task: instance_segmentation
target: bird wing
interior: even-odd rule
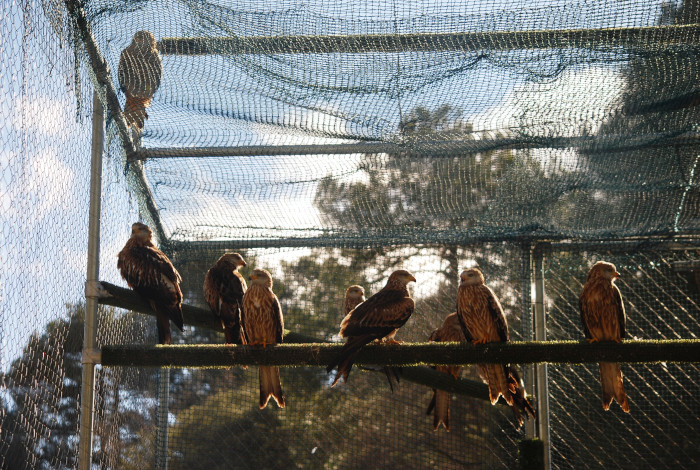
[[[617,316],[620,334],[620,338],[625,338],[626,332],[626,315],[624,305],[622,299],[621,294],[617,286],[613,285],[613,303],[617,312]]]
[[[492,318],[496,327],[497,333],[502,343],[509,341],[509,335],[507,323],[503,310],[498,300],[493,292],[488,286],[484,286],[487,297],[487,303],[490,317]]]
[[[164,253],[152,246],[138,246],[122,252],[119,259],[118,266],[128,284],[135,290],[149,299],[169,302],[182,300],[182,295],[179,285],[182,279],[178,272]]]
[[[275,329],[276,341],[278,344],[283,341],[284,327],[283,317],[281,309],[281,306],[277,298],[273,293],[272,312],[273,321]]]
[[[387,331],[384,335],[391,331],[404,325],[413,312],[415,305],[414,301],[403,292],[398,290],[382,290],[368,299],[353,310],[341,333],[345,337],[379,333]]]
[[[128,79],[128,75],[127,70],[129,62],[129,58],[128,57],[130,53],[128,47],[121,52],[118,67],[118,79],[121,91],[122,90],[125,94],[127,90],[126,85]]]
[[[586,290],[585,286],[579,298],[579,306],[581,323],[583,328],[585,339],[593,339],[591,334],[587,324],[587,318],[589,314],[585,300],[586,294]]]
[[[466,341],[471,343],[474,340],[468,329],[466,323],[465,325],[464,320],[461,315],[457,314],[457,318],[462,331],[462,333]]]
[[[213,312],[218,316],[220,315],[220,297],[218,289],[218,283],[216,280],[215,268],[211,268],[206,274],[203,289],[205,300]]]

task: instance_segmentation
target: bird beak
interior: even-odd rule
[[[244,261],[242,261],[242,265],[243,267],[247,266],[246,262]]]
[[[410,279],[412,282],[416,282],[416,278],[415,277],[411,275],[410,278]]]
[[[614,277],[617,278],[619,278],[620,277],[620,273],[616,271],[614,273]]]
[[[252,275],[250,275],[249,277],[249,281],[250,279],[251,281],[256,279],[256,276]]]

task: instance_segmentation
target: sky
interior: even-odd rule
[[[448,53],[429,56],[434,62],[421,65],[416,54],[394,54],[388,62],[381,54],[349,57],[328,55],[319,62],[304,56],[238,58],[236,63],[219,58],[164,57],[164,83],[155,97],[144,137],[145,146],[199,146],[212,145],[332,143],[341,141],[334,134],[390,138],[399,120],[398,111],[455,99],[478,129],[493,130],[518,125],[527,111],[522,104],[535,99],[551,104],[550,111],[567,124],[570,115],[587,116],[575,125],[599,125],[603,108],[616,97],[622,83],[618,65],[575,63],[555,80],[539,79],[526,81],[512,56],[480,64],[466,72],[452,71],[468,56]],[[83,69],[81,88],[75,89],[72,49],[64,32],[58,38],[53,31],[66,18],[52,13],[47,21],[42,8],[53,2],[29,2],[27,17],[18,5],[5,2],[0,7],[0,244],[0,368],[6,370],[33,332],[41,332],[46,322],[65,315],[65,304],[82,301],[86,264],[90,142],[90,87]],[[612,27],[653,25],[661,2],[614,1],[602,6],[599,2],[529,1],[482,1],[474,2],[416,1],[375,2],[347,1],[308,0],[300,2],[241,2],[217,21],[222,30],[243,35],[349,33],[358,24],[345,19],[363,20],[367,33],[456,31],[480,17],[483,30],[501,30],[521,26],[545,29],[547,16],[537,16],[547,7],[559,11],[557,27]],[[350,182],[364,177],[357,167],[360,156],[318,156],[308,160],[301,172],[297,158],[227,159],[224,166],[203,159],[186,165],[177,159],[146,164],[167,228],[174,233],[219,217],[224,206],[233,214],[244,208],[264,233],[271,227],[301,228],[307,234],[321,223],[313,201],[317,178],[329,173]],[[133,30],[150,29],[158,38],[202,33],[180,1],[162,2],[170,14],[151,1],[144,10],[98,17],[94,26],[100,45],[115,76],[119,51],[129,43]],[[126,184],[116,151],[104,164],[103,240],[101,246],[101,278],[118,282],[115,257],[128,236],[130,223],[138,219],[138,207]],[[269,83],[255,82],[274,66],[310,83],[341,84],[404,86],[411,92],[388,99],[384,94],[356,95],[283,86],[272,93],[268,84],[291,83],[271,78]],[[276,197],[281,219],[260,217],[270,197]],[[232,180],[238,187],[251,186],[251,178],[257,186],[251,191],[230,194]],[[583,92],[591,97],[584,107],[574,98]],[[543,56],[534,60],[545,70],[551,58]],[[318,131],[310,134],[289,131],[301,127]],[[219,183],[226,190],[221,195],[212,190]],[[448,78],[431,82],[430,73]],[[291,187],[275,194],[269,187]],[[358,111],[376,119],[358,118]],[[225,105],[217,110],[213,99]],[[412,89],[408,79],[420,84]],[[556,130],[565,135],[572,128]]]

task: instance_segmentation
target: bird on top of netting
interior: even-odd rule
[[[341,376],[346,382],[355,358],[363,346],[377,339],[385,339],[387,343],[399,343],[393,339],[398,329],[405,324],[413,312],[415,305],[407,288],[407,284],[416,281],[415,277],[409,272],[405,270],[397,270],[391,274],[386,284],[381,290],[358,305],[341,322],[340,336],[347,338],[347,341],[336,358],[328,366],[326,372],[330,373],[337,365],[338,372],[331,386],[335,386]]]
[[[246,266],[246,262],[239,253],[225,253],[218,260],[206,273],[203,287],[205,299],[211,310],[220,320],[224,331],[226,344],[241,344],[240,333],[240,319],[244,294],[248,288],[243,276],[239,273],[239,269]]]
[[[434,411],[433,427],[436,432],[441,424],[448,432],[450,428],[449,423],[449,417],[451,394],[446,391],[438,389],[433,389],[433,395],[426,412],[427,415]],[[431,342],[464,342],[465,338],[462,329],[457,313],[455,312],[447,316],[440,327],[432,332],[428,340]],[[461,370],[461,366],[449,366],[439,365],[433,367],[439,371],[448,374],[455,378],[458,378]]]
[[[614,282],[620,275],[613,264],[599,260],[592,266],[579,298],[580,315],[585,337],[591,343],[599,341],[609,341],[620,342],[625,336],[626,316],[621,294]],[[608,410],[614,397],[627,414],[630,410],[624,388],[621,369],[618,363],[602,362],[598,365],[602,390],[602,404],[604,410]]]
[[[241,312],[241,339],[243,344],[254,346],[262,346],[275,345],[283,342],[283,333],[284,327],[282,310],[278,299],[272,290],[273,283],[271,275],[266,269],[254,269],[249,277],[251,284],[243,296],[243,308]],[[271,396],[280,408],[285,408],[285,398],[281,386],[279,368],[275,366],[259,366],[259,388],[260,392],[259,403],[260,410],[265,408]]]
[[[132,225],[131,236],[119,253],[117,267],[129,286],[146,300],[156,313],[159,344],[171,344],[170,320],[183,332],[182,295],[179,285],[182,280],[180,275],[166,255],[153,244],[151,229],[143,223],[137,222]]]
[[[131,43],[121,53],[118,68],[118,78],[121,89],[124,93],[126,98],[124,109],[124,117],[128,126],[134,126],[139,134],[144,126],[144,122],[148,117],[146,110],[151,104],[151,100],[159,87],[163,74],[162,61],[157,48],[157,43],[153,34],[145,30],[135,32]]]
[[[494,293],[485,283],[483,275],[479,269],[471,268],[461,272],[457,300],[457,314],[466,340],[478,344],[482,344],[494,342],[509,342],[509,335],[507,322],[501,305]],[[477,364],[477,369],[483,381],[488,385],[490,402],[495,405],[501,395],[509,406],[514,407],[514,413],[520,425],[522,424],[521,409],[535,418],[534,410],[527,399],[520,379],[512,376],[513,369],[508,364]],[[517,401],[521,399],[525,402]]]

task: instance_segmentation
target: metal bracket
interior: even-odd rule
[[[111,297],[111,295],[102,285],[100,281],[93,281],[87,280],[85,284],[84,290],[85,298],[94,298],[98,299],[102,298]]]
[[[84,366],[84,364],[100,364],[102,360],[102,351],[99,349],[91,349],[89,350],[83,350],[82,353],[81,362]]]

